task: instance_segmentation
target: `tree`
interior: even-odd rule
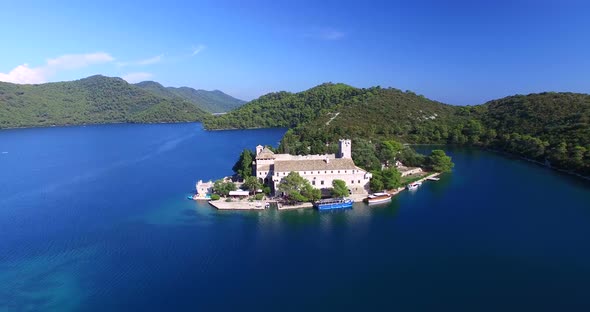
[[[248,149],[244,149],[239,158],[232,168],[234,172],[244,179],[252,175],[253,170],[252,165],[253,161],[255,157],[254,152]]]
[[[372,177],[370,181],[370,188],[372,192],[378,192],[384,190],[384,186],[383,179],[381,171],[375,170],[370,173],[372,173]]]
[[[332,188],[331,192],[334,197],[344,197],[349,195],[349,191],[345,181],[338,179],[336,179],[332,181]]]
[[[303,196],[307,198],[307,200],[312,202],[315,201],[319,200],[321,197],[321,190],[313,187],[306,179],[306,183],[303,189],[302,194]]]
[[[425,157],[409,147],[406,147],[401,151],[399,155],[399,159],[405,166],[414,167],[420,167],[424,165],[425,161]]]
[[[287,176],[283,178],[279,184],[278,190],[285,193],[288,200],[292,203],[301,202],[312,201],[321,197],[321,193],[318,189],[314,189],[308,181],[302,177],[296,172],[290,172]]]
[[[250,176],[246,177],[244,182],[243,185],[253,194],[259,189],[262,187],[262,183],[255,177],[253,176]]]
[[[369,141],[364,139],[359,138],[352,143],[355,147],[352,151],[352,157],[357,165],[368,170],[378,169],[382,168],[380,162],[376,155],[375,145]]]
[[[453,167],[454,167],[454,163],[452,162],[451,157],[447,156],[443,150],[433,150],[431,154],[428,159],[429,166],[433,171],[440,172],[450,172]]]
[[[233,182],[229,181],[226,182],[220,179],[214,182],[213,191],[213,192],[222,196],[228,196],[230,191],[234,191],[238,189],[237,188],[236,186]]]
[[[401,186],[401,174],[396,168],[392,167],[393,168],[387,168],[382,171],[382,175],[383,185],[385,189],[393,189],[398,187]]]
[[[378,149],[378,156],[380,161],[386,165],[392,164],[397,160],[398,154],[403,150],[404,146],[400,143],[396,141],[391,140],[387,141],[384,141],[379,144]]]

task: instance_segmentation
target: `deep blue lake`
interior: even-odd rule
[[[283,211],[218,211],[208,205],[186,200],[198,179],[208,180],[228,175],[241,150],[261,144],[277,145],[285,130],[279,129],[205,132],[197,122],[192,124],[112,125],[8,130],[0,131],[0,311],[218,311],[223,310],[360,311],[373,310],[434,311],[590,311],[590,182],[552,171],[527,162],[476,149],[446,148],[456,164],[453,174],[444,174],[439,182],[425,182],[417,192],[402,192],[389,204],[370,208],[357,203],[352,210],[323,213],[313,210]]]

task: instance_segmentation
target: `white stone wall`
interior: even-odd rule
[[[298,174],[309,181],[314,187],[320,189],[327,188],[331,188],[333,180],[339,179],[344,181],[349,189],[355,194],[366,194],[369,190],[369,183],[371,176],[371,174],[358,169],[350,170],[327,170],[327,172],[321,171],[303,172],[305,171],[297,171]],[[287,176],[290,172],[274,172],[273,181],[275,184],[275,191],[282,178]]]

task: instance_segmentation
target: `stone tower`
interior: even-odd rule
[[[256,145],[256,155],[261,154],[259,153],[263,150],[263,146],[262,145],[258,145],[257,147]]]
[[[351,149],[351,140],[349,139],[340,139],[339,142],[339,152],[337,156],[339,158],[346,158],[350,159],[352,158]]]

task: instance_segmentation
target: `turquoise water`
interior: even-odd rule
[[[240,150],[260,144],[277,144],[285,130],[279,129],[204,132],[199,124],[115,125],[59,128],[4,130],[0,132],[0,311],[199,311],[222,310],[418,310],[493,311],[506,310],[557,311],[590,311],[590,183],[522,161],[479,150],[448,148],[457,166],[452,174],[443,175],[440,182],[426,182],[417,192],[403,192],[389,204],[372,207],[357,203],[351,211],[319,212],[314,210],[245,212],[217,211],[205,204],[186,200],[197,179],[212,179],[229,174]]]

